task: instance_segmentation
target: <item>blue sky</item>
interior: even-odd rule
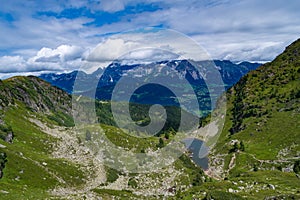
[[[270,61],[278,54],[283,51],[285,47],[300,36],[300,1],[296,0],[285,1],[281,0],[231,0],[192,0],[188,1],[176,0],[150,0],[146,1],[138,0],[106,0],[102,1],[92,0],[79,0],[27,1],[11,0],[1,4],[0,11],[0,78],[16,74],[35,74],[50,71],[58,72],[71,71],[80,67],[90,52],[100,44],[103,44],[108,58],[112,43],[125,50],[132,39],[128,35],[117,40],[107,42],[108,38],[124,31],[148,27],[157,27],[175,30],[189,37],[206,50],[213,59],[228,59],[234,61]],[[149,36],[142,34],[138,36],[141,41]],[[101,68],[108,63],[103,62]]]

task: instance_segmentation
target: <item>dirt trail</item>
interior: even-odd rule
[[[228,172],[235,167],[236,153],[233,153],[233,155],[230,161],[228,168]]]

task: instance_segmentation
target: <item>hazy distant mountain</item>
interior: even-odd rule
[[[173,60],[171,61],[164,61],[147,64],[143,64],[125,65],[118,62],[112,63],[104,69],[99,69],[91,74],[76,71],[66,74],[43,74],[39,77],[70,93],[79,93],[88,96],[95,97],[100,100],[111,100],[113,91],[120,80],[126,78],[127,89],[123,87],[119,94],[129,93],[130,87],[130,83],[137,82],[142,82],[146,83],[150,80],[155,80],[160,78],[161,84],[148,84],[134,91],[130,100],[132,102],[147,104],[178,105],[179,102],[174,93],[167,88],[164,84],[171,86],[174,90],[191,94],[192,93],[196,94],[202,113],[206,113],[210,111],[212,106],[211,100],[215,100],[221,93],[211,94],[206,83],[207,79],[211,78],[215,76],[212,71],[219,72],[226,90],[234,84],[243,76],[261,65],[258,63],[243,62],[238,65],[226,60],[222,61],[218,60],[213,61],[216,65],[212,66],[210,61],[205,61],[191,62],[187,60]],[[77,91],[73,91],[73,87],[76,76],[80,81],[80,85],[81,89]],[[96,94],[94,90],[90,90],[92,81],[96,81],[93,84],[97,85]],[[193,90],[187,91],[188,85],[192,86]],[[126,100],[119,97],[121,101]],[[191,101],[190,98],[185,101]],[[214,67],[213,71],[210,67]],[[219,85],[214,87],[221,87]],[[193,66],[196,64],[198,67]]]
[[[164,69],[166,74],[172,68],[183,74],[187,71],[185,79],[186,78],[189,80],[195,79],[201,80],[205,76],[206,71],[204,70],[199,73],[187,60],[175,60],[171,61],[164,61],[155,63],[147,64],[123,65],[119,63],[113,63],[108,66],[105,70],[100,68],[96,71],[91,74],[87,74],[81,71],[80,72],[76,71],[69,73],[58,74],[54,73],[44,74],[40,75],[40,78],[72,94],[74,82],[78,73],[80,73],[80,77],[86,79],[88,83],[91,80],[100,79],[99,84],[98,83],[99,88],[109,86],[114,86],[121,77],[130,74],[136,77],[146,76],[156,68],[160,69],[159,73],[162,73],[161,66],[165,66],[170,69]],[[214,62],[227,88],[231,87],[234,84],[244,75],[250,71],[255,69],[261,65],[260,63],[242,62],[238,64],[233,63],[227,60],[215,60]],[[205,63],[205,61],[199,61],[198,64]],[[195,71],[197,75],[196,77],[192,75]],[[99,76],[102,74],[101,79]]]

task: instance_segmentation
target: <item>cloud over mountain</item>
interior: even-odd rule
[[[108,60],[127,51],[128,47],[134,46],[137,40],[148,39],[146,35],[142,36],[136,33],[128,34],[128,38],[107,38],[125,31],[149,27],[155,27],[171,29],[178,31],[192,39],[202,47],[215,59],[228,59],[236,61],[246,60],[251,61],[270,61],[279,53],[283,51],[284,47],[299,36],[300,25],[299,21],[300,15],[299,10],[300,2],[296,0],[287,2],[279,0],[270,0],[262,1],[256,0],[234,1],[221,0],[207,1],[181,1],[177,0],[171,1],[154,0],[146,1],[137,0],[89,1],[80,0],[46,1],[23,1],[11,0],[0,6],[0,73],[28,71],[37,71],[47,69],[55,71],[75,69],[79,66],[85,64],[86,59],[95,60]],[[105,46],[112,46],[103,53],[102,58],[94,55],[86,56],[101,43]],[[164,41],[158,38],[157,43],[161,42],[161,46],[164,46]],[[175,47],[170,47],[171,52],[178,53],[173,51]],[[174,45],[179,41],[173,40]],[[136,38],[133,42],[130,38]],[[177,47],[184,45],[180,43]],[[119,49],[114,48],[119,45]]]

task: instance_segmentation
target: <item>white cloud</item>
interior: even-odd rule
[[[0,73],[17,72],[22,72],[26,71],[27,67],[26,65],[26,61],[20,56],[2,56],[4,57],[0,57]]]
[[[101,10],[109,12],[114,12],[119,11],[124,9],[125,5],[124,6],[124,1],[118,0],[104,0],[100,2],[100,6]]]
[[[299,37],[300,24],[299,20],[300,16],[300,1],[294,0],[287,2],[279,0],[268,0],[264,1],[256,0],[233,1],[223,0],[184,1],[178,0],[151,0],[147,1],[137,0],[115,0],[93,1],[87,2],[83,0],[41,1],[24,1],[21,5],[20,1],[11,0],[0,6],[0,12],[9,13],[14,20],[10,21],[0,18],[0,72],[13,72],[51,70],[56,71],[73,70],[83,65],[87,68],[107,65],[111,61],[131,51],[141,49],[129,55],[133,58],[141,60],[151,56],[160,59],[159,55],[148,49],[155,48],[170,52],[169,58],[175,54],[187,58],[201,59],[206,51],[202,51],[202,55],[198,55],[197,50],[199,46],[180,40],[173,35],[166,36],[153,33],[132,32],[116,35],[104,40],[103,35],[114,32],[119,32],[151,26],[162,26],[182,32],[193,39],[215,59],[229,59],[237,61],[247,60],[252,61],[261,60],[265,61],[271,60],[290,43]],[[91,14],[72,18],[48,16],[40,16],[38,12],[50,11],[59,14],[66,9],[90,9]],[[97,13],[109,12],[108,16],[122,10],[122,15],[113,16],[118,20],[106,24],[104,16],[102,25],[85,25],[95,20],[102,21]],[[143,6],[158,7],[152,11],[147,9],[143,10]],[[125,11],[131,5],[130,12]],[[145,48],[149,50],[143,52],[140,50]],[[100,42],[102,44],[93,49]]]
[[[50,73],[54,71],[41,71],[39,72],[22,72],[6,73],[1,73],[0,71],[0,79],[2,80],[15,76],[31,76],[29,75],[37,76],[41,75],[43,73]]]
[[[85,17],[74,19],[57,19],[53,17],[46,17],[39,19],[32,18],[28,17],[23,17],[16,21],[13,21],[12,24],[3,23],[2,24],[0,20],[0,36],[1,34],[0,43],[0,49],[12,49],[12,51],[17,50],[35,49],[35,51],[44,47],[50,48],[54,48],[63,44],[71,44],[75,46],[86,47],[97,44],[97,43],[102,40],[94,36],[98,32],[97,29],[92,27],[88,29],[83,25],[94,20]]]
[[[61,62],[73,60],[80,58],[81,58],[84,51],[84,49],[80,47],[76,46],[68,45],[62,45],[54,49],[44,47],[41,49],[33,59],[36,62]]]
[[[110,38],[108,39],[102,43],[101,43],[91,52],[87,58],[88,61],[96,61],[101,62],[112,61],[118,58],[129,51],[130,49],[134,48],[138,48],[139,44],[135,42],[130,41],[126,41],[120,38]]]
[[[4,57],[0,57],[0,73],[8,73],[27,72],[33,72],[49,70],[50,71],[63,70],[63,68],[56,62],[36,62],[31,59],[27,60],[20,56],[2,56]]]
[[[171,52],[159,49],[150,48],[146,49],[148,48],[144,49],[137,49],[128,53],[121,57],[121,60],[135,61],[140,62],[153,62],[167,60],[173,60],[179,58],[179,55],[176,54]]]
[[[68,71],[80,68],[82,61],[81,61],[84,50],[83,48],[77,46],[67,45],[62,45],[54,49],[48,48],[45,47],[38,51],[35,56],[31,57],[27,60],[21,56],[6,56],[0,57],[0,73],[4,73],[27,72],[50,71]]]
[[[60,45],[60,46],[54,49],[44,47],[35,54],[37,55],[28,59],[27,64],[31,70],[35,71],[36,70],[41,70],[62,71],[68,71],[78,69],[81,65],[82,56],[85,50],[85,49],[82,48],[77,46],[69,45]],[[42,68],[40,67],[43,66]]]
[[[134,60],[142,62],[158,61],[171,59],[175,59],[179,58],[186,59],[203,60],[210,59],[208,55],[203,48],[200,47],[195,41],[188,37],[182,34],[175,31],[151,28],[147,29],[140,29],[136,31],[126,32],[119,34],[114,35],[109,38],[101,43],[94,49],[93,49],[89,55],[85,60],[93,62],[95,61],[100,62],[104,62],[118,60],[122,59],[129,60]]]
[[[285,35],[274,35],[271,37],[266,33],[255,35],[248,33],[241,34],[239,33],[231,34],[233,33],[225,33],[227,34],[219,33],[221,34],[209,35],[198,35],[193,37],[199,44],[205,48],[214,59],[228,59],[234,61],[271,61],[279,54],[284,50],[284,48],[299,37],[295,34],[288,37]]]

